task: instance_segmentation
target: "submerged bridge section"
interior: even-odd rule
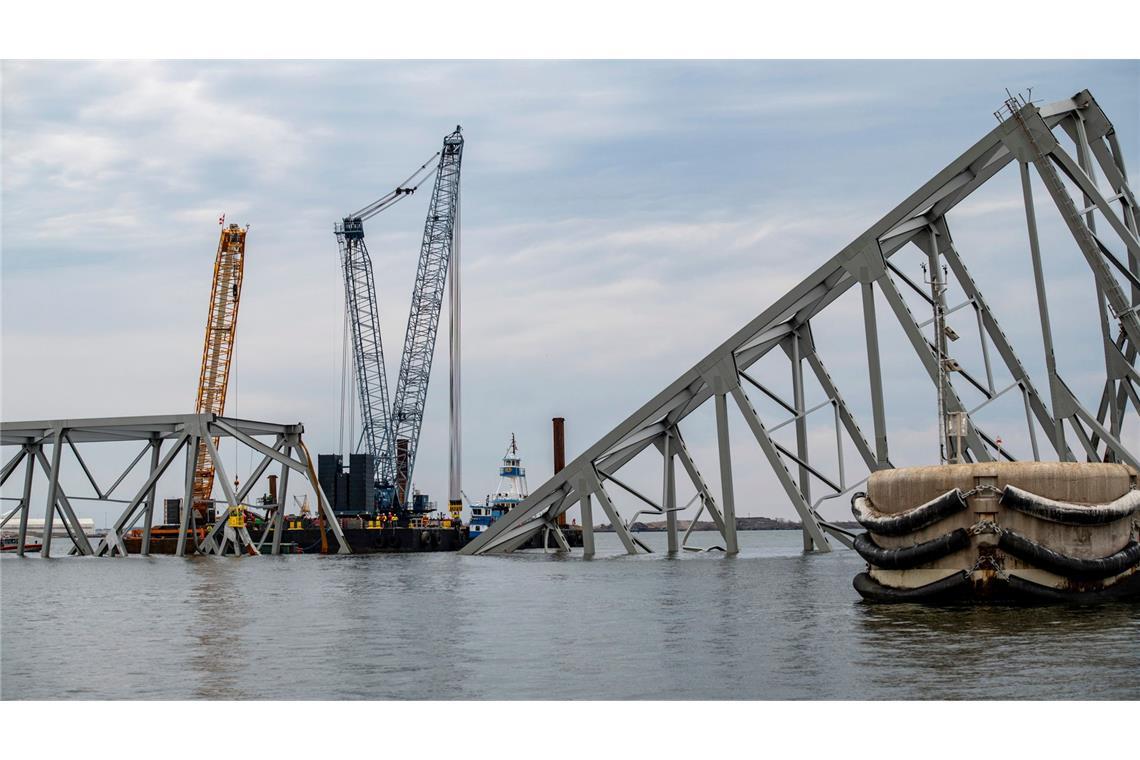
[[[319,485],[311,457],[302,438],[303,426],[228,418],[211,413],[198,414],[50,420],[0,423],[0,445],[18,448],[0,469],[0,487],[23,466],[24,474],[23,490],[16,506],[0,515],[0,529],[14,521],[18,528],[18,554],[24,554],[29,517],[36,508],[32,495],[38,472],[46,479],[46,498],[42,505],[43,529],[41,557],[51,556],[53,527],[57,516],[74,542],[74,554],[104,556],[127,556],[124,536],[138,526],[142,531],[141,553],[149,555],[157,486],[164,474],[179,472],[175,464],[181,456],[184,485],[177,553],[224,554],[228,549],[279,554],[290,470],[307,479],[342,554],[350,551],[336,518]],[[243,527],[238,535],[228,521],[231,510],[240,510],[260,478],[274,463],[281,467],[277,505],[266,505],[273,515],[258,547],[253,545]],[[214,475],[224,494],[224,505],[211,526],[195,526],[196,510],[189,508],[194,499],[197,452],[204,443]],[[139,447],[136,457],[112,480],[97,477],[79,449],[115,442],[133,442]],[[124,504],[122,512],[106,534],[93,544],[84,533],[71,500],[90,500]],[[241,488],[230,479],[215,442],[224,437],[262,457]],[[94,496],[66,494],[60,478],[64,464],[73,457],[94,492]],[[141,461],[147,460],[144,482],[127,498],[116,498],[119,488],[132,472],[142,471]]]
[[[695,519],[707,512],[720,532],[727,553],[737,552],[735,497],[729,431],[730,405],[741,415],[779,486],[802,520],[805,550],[830,551],[832,539],[849,545],[851,534],[819,517],[821,502],[848,494],[866,480],[849,483],[844,471],[843,450],[854,448],[866,473],[892,467],[878,323],[894,320],[924,369],[913,383],[930,383],[939,395],[939,435],[943,462],[980,462],[1019,458],[973,419],[978,410],[1008,394],[1021,398],[1031,458],[1119,462],[1138,467],[1137,456],[1121,442],[1127,414],[1133,424],[1140,409],[1136,357],[1140,342],[1140,246],[1136,204],[1113,125],[1087,90],[1068,99],[1040,106],[1012,97],[996,114],[998,126],[870,228],[537,489],[526,500],[461,551],[470,554],[513,551],[541,532],[558,533],[557,517],[577,504],[582,512],[584,554],[594,554],[594,500],[630,555],[649,550],[628,528],[638,514],[664,515],[670,552],[680,549],[677,469],[693,484]],[[1018,262],[1031,274],[1041,341],[1016,348],[999,325],[980,282],[973,277],[951,235],[949,215],[961,203],[1005,169],[1020,174],[1026,254]],[[1072,238],[1067,247],[1083,258],[1096,284],[1082,301],[1049,305],[1032,181],[1035,173]],[[869,391],[838,387],[813,339],[813,324],[822,327],[834,302],[852,289],[860,293]],[[1100,374],[1103,390],[1096,408],[1084,406],[1062,376],[1055,357],[1051,314],[1094,313],[1101,329],[1088,339],[1103,345],[1103,365],[1082,369]],[[686,443],[681,429],[687,418],[709,401],[715,406],[720,493],[713,493]],[[948,343],[959,339],[945,317],[964,308],[974,314],[984,369],[971,372],[948,355]],[[645,450],[656,451],[661,473],[661,495],[647,495],[627,482],[621,469]],[[835,443],[827,461],[838,460],[838,475],[825,473],[808,434],[807,417],[821,410],[834,418]],[[750,369],[769,354],[787,358],[793,396],[787,399],[771,389],[772,381]],[[924,258],[928,279],[918,283],[892,261],[904,248]],[[619,491],[645,505],[630,519],[623,518],[610,495]],[[809,409],[804,403],[805,375],[813,378],[828,400]],[[1045,372],[1034,378],[1020,356],[1044,350]],[[779,422],[762,418],[752,400],[761,397],[783,411]],[[794,425],[795,446],[782,446],[771,434],[783,425]],[[857,420],[850,402],[858,396],[871,419]],[[1002,389],[994,384],[995,365],[1013,381]],[[947,292],[965,295],[962,304],[947,305]],[[998,297],[1013,284],[995,283]],[[971,409],[963,392],[981,400]],[[913,311],[908,298],[932,316]]]

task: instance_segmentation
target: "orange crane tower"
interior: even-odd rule
[[[215,263],[213,284],[204,344],[200,377],[197,394],[196,413],[223,414],[231,365],[243,273],[246,235],[248,231],[233,223],[222,229]],[[204,521],[208,510],[212,504],[212,491],[214,479],[214,466],[209,456],[206,441],[199,441],[194,477],[193,508],[199,521]],[[215,449],[219,441],[214,438]]]

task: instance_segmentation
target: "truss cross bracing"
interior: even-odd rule
[[[539,531],[557,532],[556,517],[578,504],[582,513],[584,555],[594,554],[594,503],[598,503],[628,554],[647,550],[628,527],[640,513],[665,515],[670,550],[684,546],[678,533],[677,471],[693,485],[693,520],[707,513],[717,527],[727,553],[736,552],[735,494],[729,432],[730,411],[739,413],[780,491],[803,521],[805,550],[830,551],[832,539],[849,545],[850,533],[820,517],[821,503],[850,493],[861,484],[845,477],[844,450],[855,451],[865,472],[892,467],[884,377],[881,329],[893,320],[923,370],[908,382],[940,388],[940,447],[950,461],[979,462],[1017,458],[1010,448],[975,419],[980,409],[1011,393],[1023,407],[1029,457],[1120,462],[1137,467],[1137,456],[1122,440],[1122,431],[1140,415],[1136,357],[1140,342],[1140,234],[1137,229],[1137,206],[1114,127],[1087,90],[1043,107],[1012,97],[997,114],[999,125],[918,190],[536,490],[522,503],[462,551],[469,554],[513,551]],[[1015,284],[980,282],[971,273],[951,234],[950,212],[1006,168],[1020,174],[1019,227],[1026,232],[1016,267],[1025,272],[1041,337],[1017,348],[993,314],[991,296],[1006,297]],[[1032,180],[1034,173],[1070,237],[1066,250],[1077,250],[1095,285],[1083,300],[1049,304]],[[1083,311],[1097,315],[1104,365],[1083,370],[1099,372],[1100,401],[1094,410],[1082,404],[1058,367],[1053,320]],[[828,326],[829,307],[850,290],[859,294],[867,384],[844,388],[831,376],[813,336]],[[711,399],[715,408],[717,461],[709,469],[720,477],[719,493],[713,492],[681,433],[687,418]],[[951,355],[958,333],[931,336],[929,326],[964,308],[976,318],[982,369],[960,365]],[[660,501],[629,486],[621,469],[645,450],[655,450],[662,477]],[[792,398],[773,392],[774,380],[752,368],[764,358],[781,354],[789,360]],[[830,409],[834,448],[819,456],[820,439],[809,437],[807,420]],[[895,263],[902,250],[919,253],[932,280],[925,288]],[[806,407],[803,390],[808,377],[827,395],[824,403]],[[637,500],[641,512],[623,519],[612,495]],[[780,409],[781,421],[768,420],[757,411],[757,398]],[[790,423],[795,434],[795,445],[781,445],[772,433]],[[1042,357],[1045,370],[1034,378],[1022,356]],[[955,307],[944,303],[944,287],[966,300]],[[995,386],[995,370],[1013,378],[1005,388]],[[838,463],[838,475],[825,471],[823,460]],[[869,410],[869,420],[856,418],[855,408]],[[982,400],[970,410],[965,394]]]
[[[302,437],[303,426],[234,419],[207,413],[203,414],[6,422],[0,423],[0,445],[19,448],[0,470],[0,487],[23,463],[25,470],[24,488],[16,506],[0,516],[0,529],[15,519],[19,533],[18,553],[23,554],[28,532],[28,518],[35,508],[31,494],[37,470],[47,478],[41,557],[51,557],[54,521],[57,515],[75,543],[73,553],[100,556],[126,556],[125,534],[141,526],[143,555],[149,552],[157,485],[165,473],[180,473],[175,462],[182,457],[179,494],[183,494],[183,506],[193,503],[199,446],[203,441],[217,480],[225,495],[225,508],[217,510],[218,516],[199,542],[196,510],[183,507],[176,555],[240,552],[252,546],[247,532],[228,526],[229,509],[243,507],[251,491],[272,464],[281,466],[277,504],[267,506],[271,516],[260,543],[271,542],[267,553],[279,554],[290,469],[307,479],[316,495],[319,509],[342,554],[350,551],[336,517],[319,485],[313,463]],[[136,442],[142,445],[136,456],[105,489],[80,451],[97,443]],[[94,544],[84,534],[70,499],[83,499],[126,504],[110,530]],[[214,441],[226,437],[262,456],[242,487],[235,491]],[[60,478],[65,452],[76,461],[95,495],[90,497],[66,494]],[[150,463],[140,487],[127,499],[113,498],[120,486],[145,458]]]

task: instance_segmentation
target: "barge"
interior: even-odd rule
[[[467,529],[459,525],[445,526],[441,524],[399,525],[394,522],[380,525],[380,521],[363,521],[365,525],[357,527],[349,520],[342,520],[341,530],[354,554],[393,553],[441,551],[456,551],[467,543]],[[288,517],[280,542],[281,554],[317,554],[335,550],[337,540],[325,529],[326,540],[322,542],[322,527],[317,520]],[[175,554],[179,529],[177,525],[163,525],[152,528],[150,554]],[[246,522],[253,542],[263,553],[267,553],[272,540],[272,535],[263,538],[266,527],[265,520],[250,517]],[[124,544],[130,554],[142,554],[142,530],[134,530],[124,536]],[[188,531],[187,541],[190,547],[196,543],[192,534],[196,532],[197,542],[205,539],[207,530]]]

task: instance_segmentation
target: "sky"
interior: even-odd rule
[[[0,264],[0,418],[7,420],[193,412],[219,218],[251,227],[227,415],[303,424],[313,454],[339,448],[343,292],[332,224],[391,189],[438,149],[443,136],[461,124],[466,141],[462,179],[463,389],[464,492],[477,501],[495,487],[498,461],[515,432],[533,489],[551,474],[550,418],[566,417],[568,458],[576,456],[835,253],[993,128],[1006,88],[1052,102],[1088,87],[1117,127],[1126,161],[1140,155],[1140,64],[1134,61],[340,62],[4,62],[2,68],[2,260]],[[1015,168],[1002,174],[951,215],[955,240],[1028,366],[1042,366]],[[1037,186],[1061,370],[1088,406],[1096,405],[1095,376],[1103,371],[1094,313],[1069,313],[1068,303],[1090,304],[1088,270]],[[367,224],[390,376],[395,377],[428,199],[423,192]],[[919,364],[880,306],[890,430],[896,464],[926,463],[937,456],[933,389],[914,381]],[[868,431],[865,363],[856,300],[844,297],[814,329],[825,361]],[[415,478],[416,487],[447,503],[447,330],[441,330]],[[732,421],[739,514],[793,517],[739,418]],[[1014,446],[1025,442],[1022,404],[1010,395],[986,410],[986,425]],[[685,429],[687,440],[710,482],[717,482],[711,409]],[[773,358],[751,373],[785,389],[787,369]],[[812,445],[835,439],[826,414],[811,418]],[[647,489],[660,487],[649,463],[634,463],[632,476]],[[223,445],[223,454],[241,476],[257,462]],[[113,508],[85,501],[79,511],[104,525]],[[65,481],[70,493],[83,491],[82,476],[72,462]],[[897,259],[912,278],[922,277],[914,253]],[[783,421],[777,409],[754,399],[767,423]],[[847,449],[848,484],[864,477]],[[90,455],[109,469],[121,452]],[[176,478],[160,486],[160,496],[177,495]],[[833,502],[823,514],[843,518],[847,508]],[[809,386],[809,404],[824,397]]]

